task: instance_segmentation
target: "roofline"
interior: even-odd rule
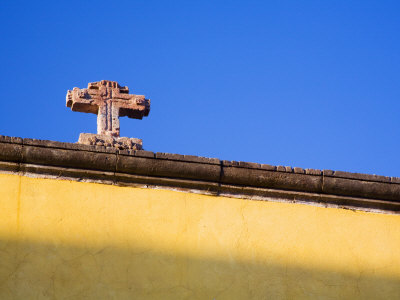
[[[195,156],[152,152],[141,150],[132,151],[96,146],[4,136],[0,136],[0,170],[4,172],[18,173],[24,175],[49,176],[59,178],[66,178],[80,181],[84,180],[124,186],[160,186],[188,190],[194,190],[209,194],[256,199],[280,199],[288,201],[353,208],[400,213],[400,178],[327,170],[304,169],[245,162],[229,161]]]

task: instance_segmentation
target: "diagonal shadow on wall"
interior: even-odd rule
[[[166,254],[152,249],[124,249],[111,246],[85,248],[48,243],[20,242],[0,240],[0,299],[400,299],[400,278],[386,278],[376,275],[371,271],[368,275],[361,273],[356,275],[320,269],[295,267],[288,264],[284,265],[271,261],[239,261],[231,257],[217,258]]]

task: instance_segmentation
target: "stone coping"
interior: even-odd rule
[[[276,198],[299,202],[316,202],[322,204],[332,204],[344,207],[353,207],[400,212],[400,178],[327,170],[306,169],[236,161],[230,161],[187,155],[152,152],[141,150],[121,150],[106,147],[4,136],[0,136],[0,170],[75,178],[79,180],[92,180],[119,185],[150,185],[199,190],[212,194],[259,199],[268,198]]]

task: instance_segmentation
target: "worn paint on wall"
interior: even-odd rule
[[[317,298],[344,299],[400,299],[400,216],[311,206],[307,205],[246,200],[153,189],[144,189],[49,179],[39,179],[1,174],[0,179],[0,299],[253,299],[313,299]]]

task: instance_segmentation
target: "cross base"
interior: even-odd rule
[[[87,133],[81,133],[79,137],[78,143],[83,144],[89,145],[93,145],[117,148],[121,150],[142,150],[142,139],[123,137],[117,137],[106,135],[95,134]]]

